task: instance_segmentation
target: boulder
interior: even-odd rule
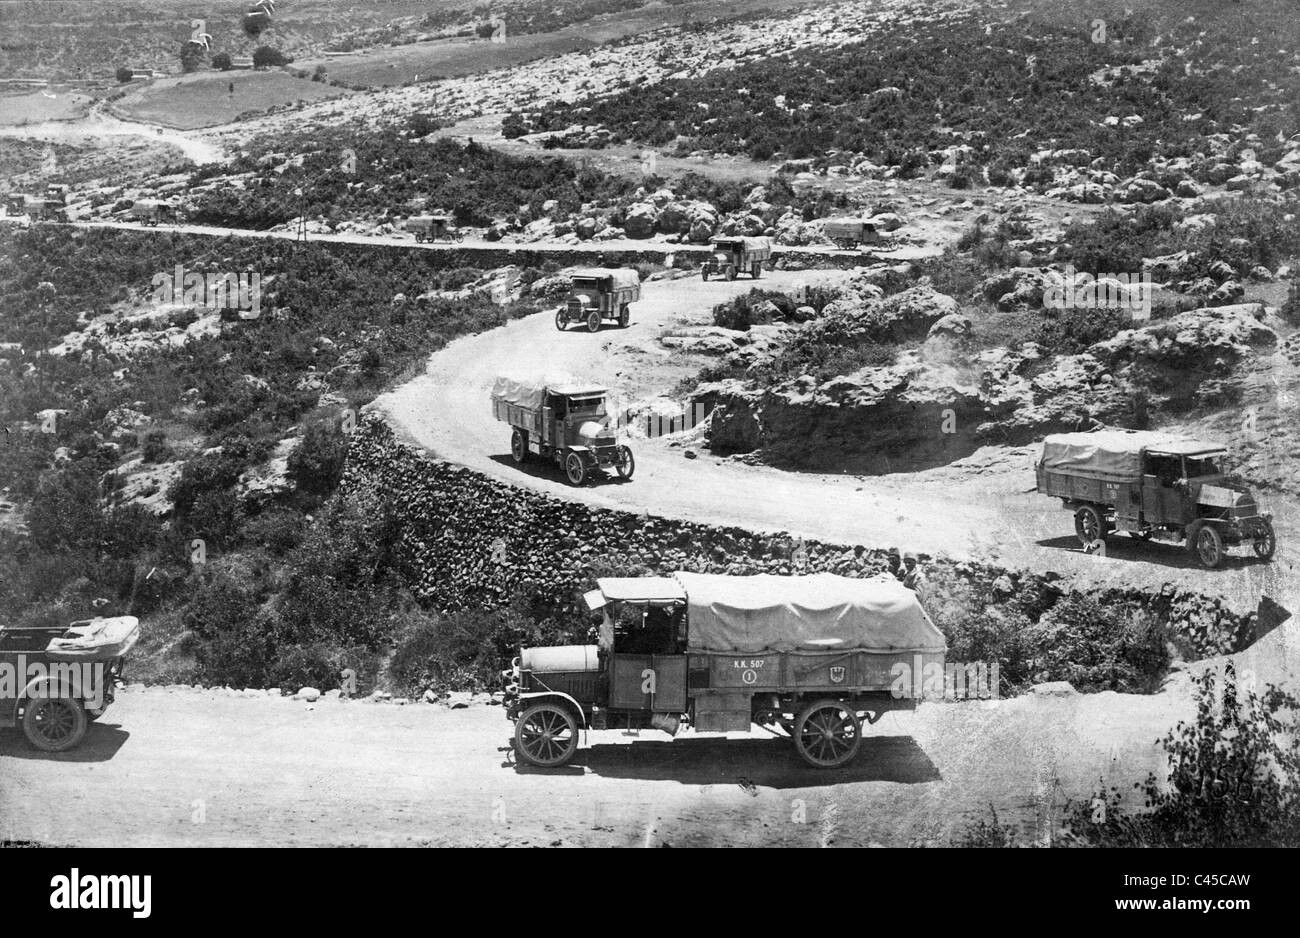
[[[623,228],[627,238],[638,239],[649,238],[654,232],[660,211],[651,203],[642,202],[634,204],[628,208],[624,220]]]
[[[316,688],[307,686],[299,689],[294,698],[311,703],[320,699],[322,695],[320,690]]]

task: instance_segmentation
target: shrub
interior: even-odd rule
[[[1122,796],[1116,788],[1101,792],[1091,804],[1079,804],[1067,820],[1066,842],[1094,846],[1193,847],[1300,847],[1300,750],[1293,744],[1300,729],[1300,700],[1270,684],[1261,695],[1238,685],[1234,665],[1229,661],[1224,668],[1221,694],[1215,674],[1207,672],[1193,678],[1198,712],[1193,723],[1182,721],[1160,741],[1168,757],[1168,779],[1164,782],[1153,774],[1133,787],[1145,794],[1145,811],[1131,814],[1121,808]]]
[[[161,430],[151,430],[144,434],[140,443],[142,459],[146,463],[158,463],[168,460],[173,453],[167,443],[167,438],[165,432]]]
[[[289,64],[292,60],[277,48],[264,45],[255,48],[252,57],[252,61],[255,68],[277,67]]]
[[[228,52],[222,51],[215,53],[212,57],[211,64],[213,68],[223,71],[230,70],[233,65],[232,58]]]
[[[445,615],[409,614],[401,626],[389,670],[396,687],[407,696],[417,696],[430,689],[437,691],[456,689],[490,690],[499,687],[502,661],[508,660],[528,630],[528,623],[518,611],[470,609]]]
[[[314,495],[325,496],[333,492],[341,479],[346,458],[347,446],[346,437],[340,429],[331,424],[317,423],[308,427],[301,442],[291,453],[287,461],[287,473],[300,490]]]
[[[133,77],[133,69],[126,67],[118,67],[115,71],[116,80],[120,83],[126,83],[131,81]]]

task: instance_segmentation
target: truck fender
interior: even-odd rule
[[[583,730],[588,729],[585,715],[581,706],[572,696],[562,692],[554,691],[521,693],[518,698],[522,706],[526,702],[538,702],[548,699],[562,700],[571,706]]]
[[[23,701],[31,698],[37,689],[44,685],[49,685],[49,690],[45,692],[45,697],[69,697],[80,698],[76,691],[67,681],[45,674],[34,678],[29,681],[18,696],[19,701]]]
[[[567,451],[577,453],[584,454],[590,452],[590,448],[582,445],[575,445],[567,447]]]

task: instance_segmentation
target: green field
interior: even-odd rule
[[[207,72],[180,78],[156,80],[140,87],[117,102],[117,110],[129,118],[187,129],[230,123],[240,114],[303,101],[308,102],[350,94],[349,90],[324,83],[297,78],[287,71],[277,69],[268,71]]]

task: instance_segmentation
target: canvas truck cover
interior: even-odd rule
[[[571,275],[572,278],[595,278],[599,279],[610,278],[614,289],[626,289],[638,287],[640,283],[639,273],[634,269],[624,268],[588,268],[574,270]]]
[[[1221,451],[1223,447],[1157,432],[1109,429],[1096,431],[1048,435],[1044,440],[1042,464],[1046,470],[1137,479],[1143,474],[1142,455],[1144,451],[1180,454]]]
[[[841,217],[829,219],[825,221],[823,229],[828,236],[856,236],[865,228],[870,229],[874,226],[866,219]]]
[[[856,579],[824,573],[802,576],[732,576],[681,572],[675,575],[687,597],[691,651],[746,654],[764,652],[859,650],[885,652],[945,653],[946,640],[924,611],[915,593],[891,576]]]
[[[546,391],[546,383],[539,381],[502,377],[498,377],[495,381],[492,392],[492,400],[516,405],[531,410],[539,410],[542,406]]]

